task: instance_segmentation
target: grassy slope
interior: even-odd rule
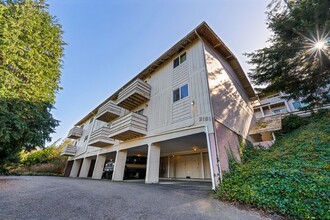
[[[232,164],[232,173],[225,175],[223,182],[219,187],[217,194],[220,199],[248,204],[269,211],[278,213],[289,217],[307,219],[311,218],[322,219],[330,219],[330,111],[322,116],[317,116],[310,120],[312,122],[298,129],[279,138],[273,146],[267,150],[258,150],[250,148],[246,148],[244,155],[245,161],[242,165]]]

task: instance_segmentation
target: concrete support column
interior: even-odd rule
[[[84,158],[81,169],[79,176],[79,177],[83,178],[87,178],[91,163],[92,159],[90,158]]]
[[[147,166],[145,183],[158,183],[159,181],[159,174],[160,156],[160,146],[161,145],[152,143],[148,147]]]
[[[102,177],[102,175],[106,159],[106,155],[99,155],[101,154],[97,155],[97,157],[94,168],[93,172],[92,179],[101,179]]]
[[[127,155],[127,150],[123,151],[117,151],[115,162],[114,171],[113,170],[112,180],[115,181],[121,181],[123,180],[125,168]]]
[[[80,160],[82,159],[77,159],[79,160],[74,160],[72,168],[70,173],[70,177],[77,177],[78,175],[79,169],[82,161]]]

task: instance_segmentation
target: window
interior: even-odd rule
[[[182,86],[181,87],[174,90],[173,93],[173,102],[175,102],[188,96],[189,95],[188,88],[188,84],[186,84]]]
[[[84,139],[84,141],[85,143],[88,138],[88,135],[86,135]]]
[[[180,55],[180,64],[184,62],[185,60],[186,62],[186,53],[184,53]]]
[[[179,100],[180,100],[180,89],[179,88],[173,91],[173,102],[175,102]]]
[[[273,113],[279,113],[283,110],[281,109],[277,109],[273,110]]]
[[[179,57],[177,58],[173,61],[173,68],[177,68],[175,67],[179,66]]]
[[[303,106],[301,106],[301,102],[300,101],[296,101],[292,103],[295,109],[299,109]]]
[[[181,99],[182,99],[188,96],[188,84],[185,84],[185,85],[181,87]]]
[[[173,68],[175,68],[181,64],[185,61],[186,61],[187,57],[186,56],[186,52],[184,52],[184,53],[180,55],[180,56],[173,60]]]

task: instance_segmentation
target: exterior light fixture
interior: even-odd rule
[[[193,147],[193,151],[197,151],[198,148],[195,146]]]

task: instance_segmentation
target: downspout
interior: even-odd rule
[[[205,124],[205,130],[207,142],[208,152],[210,156],[208,157],[211,158],[211,161],[209,158],[210,168],[211,174],[212,184],[212,188],[214,191],[216,187],[215,186],[215,182],[214,173],[212,161],[211,148],[210,146],[209,133],[208,128]]]

